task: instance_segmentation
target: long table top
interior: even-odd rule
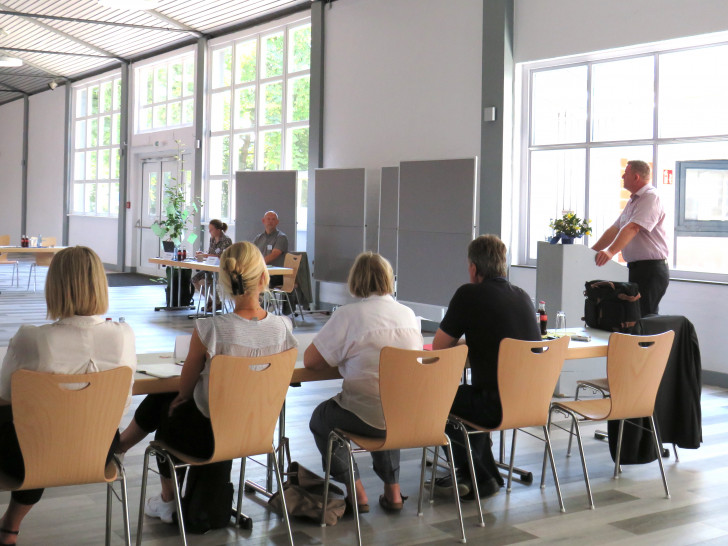
[[[610,332],[587,329],[566,329],[571,333],[585,333],[591,337],[591,341],[587,342],[571,340],[567,353],[567,360],[589,358],[606,357]],[[291,383],[298,383],[336,379],[341,379],[338,368],[332,367],[322,370],[310,370],[303,366],[303,353],[313,338],[315,334],[296,335],[299,343],[298,349],[299,351]],[[162,379],[147,375],[138,371],[135,375],[133,394],[147,394],[163,392],[172,392],[178,390],[179,376],[171,377]],[[181,373],[181,362],[175,362],[174,355],[170,352],[137,354],[138,364],[148,369],[155,365],[161,365],[178,364]]]
[[[0,254],[23,253],[30,253],[34,254],[45,253],[57,253],[62,250],[69,247],[62,246],[44,247],[31,247],[9,246],[0,246]]]
[[[165,258],[156,257],[154,258],[149,258],[149,263],[187,269],[209,271],[218,273],[220,268],[218,264],[210,264],[206,262],[199,262],[194,258],[183,261],[170,260]],[[270,275],[293,275],[293,269],[289,268],[272,266],[268,266],[268,271]]]

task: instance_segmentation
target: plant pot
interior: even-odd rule
[[[561,234],[560,238],[562,244],[573,244],[574,242],[574,237],[562,234]]]
[[[175,249],[175,246],[173,241],[162,241],[163,248],[164,252],[172,253]]]

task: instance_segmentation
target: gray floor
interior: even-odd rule
[[[728,524],[722,517],[728,507],[728,473],[722,473],[728,464],[727,391],[705,386],[702,401],[704,442],[700,450],[680,450],[680,462],[666,459],[666,469],[673,499],[665,500],[657,464],[627,467],[620,480],[612,480],[612,464],[605,443],[592,439],[595,427],[584,427],[585,446],[597,509],[589,511],[578,457],[565,458],[566,434],[555,431],[553,441],[567,512],[560,513],[550,475],[545,490],[516,483],[511,493],[502,492],[485,502],[486,527],[477,527],[477,509],[473,502],[463,504],[469,543],[507,544],[524,543],[595,544],[728,544]],[[402,454],[401,479],[403,492],[411,497],[400,515],[385,514],[376,504],[382,486],[371,470],[370,457],[363,455],[358,458],[372,506],[372,512],[361,517],[365,544],[455,544],[457,523],[454,502],[442,499],[425,508],[424,518],[416,516],[416,499],[420,452],[411,449]],[[105,491],[102,485],[50,489],[29,515],[20,535],[19,544],[101,544],[103,540]],[[124,316],[135,330],[138,352],[171,350],[175,335],[191,331],[193,324],[185,312],[153,312],[154,306],[163,304],[164,292],[162,286],[111,288],[109,317]],[[314,406],[339,390],[337,381],[328,381],[290,389],[288,397],[287,431],[291,441],[293,459],[320,473],[320,460],[307,425]],[[240,531],[230,527],[200,536],[189,535],[189,544],[285,544],[285,536],[279,518],[266,509],[265,499],[253,494],[245,496],[243,510],[254,518],[253,531]],[[10,280],[9,268],[0,267],[0,345],[5,345],[20,325],[45,323],[45,307],[42,290],[35,294],[8,287]],[[335,526],[323,529],[313,522],[294,520],[294,537],[297,544],[350,544],[354,542],[353,519],[344,519]],[[144,444],[129,451],[124,462],[129,478],[132,530],[135,534]],[[518,444],[516,464],[534,472],[537,483],[540,477],[542,444],[521,433]],[[145,520],[144,544],[156,545],[179,544],[176,528],[154,520]],[[306,317],[306,323],[295,332],[316,332],[325,318]],[[113,544],[123,544],[119,509],[115,512]],[[249,464],[249,476],[262,479],[262,471]],[[0,510],[5,508],[9,494],[0,492]],[[21,284],[27,281],[27,264],[21,270]],[[157,492],[159,486],[151,480],[150,491]]]

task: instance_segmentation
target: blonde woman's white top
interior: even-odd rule
[[[129,324],[107,321],[101,316],[74,316],[52,323],[39,326],[23,325],[10,341],[0,372],[0,398],[11,401],[11,375],[19,369],[60,374],[82,374],[108,370],[124,365],[135,371],[137,362],[134,333]],[[131,388],[126,405],[127,409],[131,400]]]

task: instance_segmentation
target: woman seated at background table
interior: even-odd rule
[[[199,251],[195,254],[198,260],[213,257],[219,258],[224,250],[232,245],[232,241],[225,233],[228,228],[227,224],[218,219],[209,220],[208,227],[210,238],[209,247],[207,253]],[[203,297],[203,287],[206,283],[210,288],[213,281],[213,277],[210,272],[200,271],[190,279],[196,291]],[[208,311],[212,311],[211,290],[209,288],[208,300]]]
[[[235,307],[232,313],[196,321],[188,354],[182,369],[179,393],[149,394],[140,404],[131,423],[121,434],[120,452],[125,452],[148,434],[156,430],[155,438],[189,455],[202,458],[211,457],[214,448],[208,401],[210,362],[216,354],[239,356],[257,356],[274,354],[285,351],[298,345],[292,333],[290,319],[268,313],[260,307],[260,294],[268,288],[269,274],[260,251],[251,242],[239,242],[226,249],[221,256],[219,282],[224,292],[233,299]],[[145,513],[151,517],[156,517],[167,523],[172,523],[175,511],[173,485],[167,464],[158,461],[162,488],[161,494],[147,499]]]
[[[21,369],[60,374],[82,374],[112,369],[121,366],[136,368],[136,355],[133,331],[128,324],[106,321],[102,315],[108,310],[108,292],[107,279],[101,261],[94,251],[86,247],[76,246],[59,251],[51,262],[46,278],[45,293],[48,317],[56,322],[39,326],[22,325],[10,342],[0,372],[0,403],[11,402],[11,375]],[[15,544],[21,522],[42,495],[43,489],[12,491],[10,503],[0,522],[0,544]],[[5,473],[22,479],[24,475],[23,459],[12,422],[12,407],[4,404],[0,409],[0,467]],[[112,444],[107,462],[111,459],[119,440],[118,433]],[[131,399],[130,389],[127,408]]]
[[[343,379],[342,392],[319,405],[312,414],[310,426],[325,467],[327,443],[331,431],[337,427],[363,436],[382,438],[387,435],[379,391],[379,358],[381,349],[386,346],[408,349],[422,349],[423,343],[418,321],[412,310],[396,302],[392,296],[394,289],[393,271],[388,261],[377,253],[365,252],[358,256],[349,273],[348,286],[350,293],[362,301],[338,308],[304,352],[304,366],[313,369],[324,369],[328,366],[338,366]],[[398,483],[400,450],[371,452],[375,472],[384,481],[384,493],[379,499],[380,506],[389,511],[402,510],[404,500]],[[349,490],[348,454],[345,448],[334,445],[331,462],[331,477],[347,486],[347,510],[352,511],[352,494]],[[369,512],[368,498],[360,478],[358,468],[354,462],[355,483],[359,513]]]

